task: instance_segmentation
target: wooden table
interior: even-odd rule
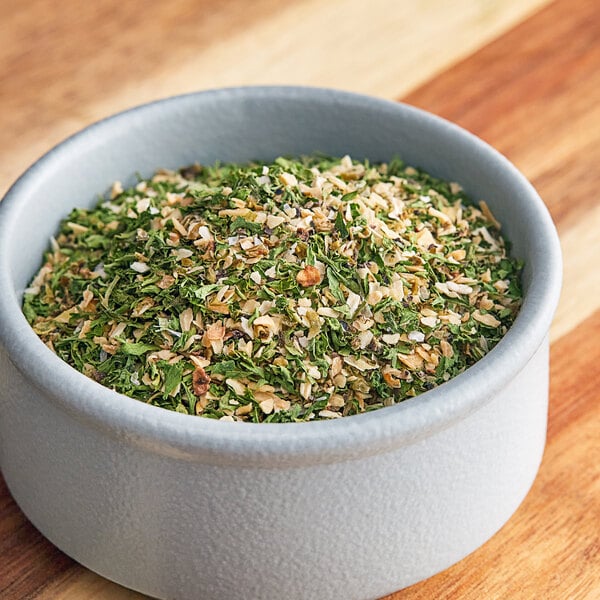
[[[2,192],[38,156],[67,135],[108,114],[148,100],[182,92],[225,85],[268,83],[326,85],[407,101],[460,123],[502,151],[531,179],[548,205],[559,231],[564,253],[564,291],[552,330],[550,415],[547,448],[538,478],[525,501],[505,527],[478,551],[439,575],[390,596],[386,600],[447,599],[600,599],[600,342],[600,124],[600,8],[595,0],[514,0],[397,2],[393,0],[299,0],[294,2],[226,0],[117,1],[25,0],[5,3],[0,28],[0,188]],[[7,600],[30,598],[118,600],[143,598],[80,567],[45,540],[22,515],[0,478],[0,597]]]

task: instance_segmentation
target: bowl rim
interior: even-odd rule
[[[288,466],[335,462],[365,457],[415,442],[452,425],[485,405],[522,370],[546,339],[559,297],[562,273],[561,253],[557,233],[547,208],[533,187],[508,159],[472,133],[440,117],[410,105],[345,91],[305,86],[245,86],[201,91],[165,98],[130,108],[94,123],[59,143],[30,166],[11,187],[0,204],[0,342],[9,360],[25,380],[29,381],[58,407],[92,428],[159,453],[193,461],[250,466]],[[302,423],[268,423],[226,422],[186,415],[145,404],[109,389],[89,379],[56,356],[34,333],[22,313],[19,295],[12,284],[5,240],[18,213],[21,201],[27,197],[37,177],[76,153],[79,145],[96,136],[109,136],[132,118],[143,119],[167,107],[183,108],[209,97],[223,101],[248,97],[282,100],[302,98],[319,103],[340,103],[372,110],[403,113],[460,137],[506,172],[518,187],[528,208],[528,221],[536,253],[544,268],[534,272],[519,315],[505,336],[495,348],[463,373],[432,390],[393,406],[340,419]]]

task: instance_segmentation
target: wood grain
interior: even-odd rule
[[[17,173],[52,144],[91,121],[141,101],[198,88],[247,83],[298,83],[335,86],[405,100],[454,120],[500,149],[530,177],[549,207],[558,227],[565,258],[565,287],[552,333],[550,410],[547,448],[538,478],[527,498],[509,523],[482,548],[441,574],[390,596],[386,600],[594,599],[600,597],[600,460],[598,438],[600,427],[600,344],[600,270],[594,266],[600,253],[600,169],[600,20],[596,2],[589,0],[457,2],[427,1],[412,3],[372,0],[367,11],[359,0],[305,0],[282,5],[274,0],[258,0],[249,11],[242,0],[174,0],[168,3],[107,0],[87,4],[72,0],[31,0],[4,7],[0,28],[0,189],[5,189]],[[70,560],[41,536],[17,509],[0,477],[0,598],[129,600],[145,598],[97,576]]]
[[[407,95],[404,100],[438,114],[458,123],[491,143],[510,158],[542,191],[546,202],[558,226],[571,225],[597,203],[598,170],[592,167],[599,165],[600,80],[600,13],[595,0],[580,0],[574,4],[567,2],[556,2],[462,62]]]
[[[233,85],[282,83],[338,87],[396,98],[502,32],[549,0],[488,0],[484,2],[428,0],[410,4],[393,0],[370,0],[368,11],[361,0],[299,0],[283,3],[276,0],[254,0],[249,8],[245,0],[172,0],[168,2],[101,0],[86,3],[79,0],[29,0],[7,3],[0,24],[0,148],[7,148],[0,162],[0,193],[36,158],[60,140],[93,121],[136,104],[166,96],[201,89]]]
[[[10,496],[3,480],[0,479],[0,598],[24,598],[34,595],[45,587],[53,579],[72,569],[72,561],[38,533],[18,508]]]

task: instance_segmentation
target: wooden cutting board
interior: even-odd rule
[[[600,6],[593,0],[522,1],[506,0],[402,3],[386,0],[295,1],[282,6],[275,0],[259,0],[250,7],[241,0],[174,0],[168,3],[107,0],[95,2],[30,0],[5,6],[0,27],[0,188],[3,192],[29,163],[63,137],[103,116],[150,99],[196,89],[235,84],[276,83],[328,85],[406,101],[442,115],[471,130],[507,155],[533,182],[547,204],[559,231],[564,254],[564,291],[551,333],[551,392],[547,450],[537,479],[527,498],[505,527],[479,550],[439,575],[392,595],[385,600],[477,599],[600,599],[600,270],[596,264],[600,253]],[[22,515],[0,477],[0,598],[10,600],[27,598],[119,600],[143,598],[84,569],[47,542]]]

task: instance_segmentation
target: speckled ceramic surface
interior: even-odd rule
[[[302,88],[237,88],[182,96],[140,107],[96,124],[58,146],[27,171],[0,205],[0,466],[13,496],[33,523],[62,550],[91,569],[127,586],[164,599],[371,600],[434,574],[476,549],[504,524],[531,488],[544,448],[548,391],[548,328],[558,300],[561,267],[558,240],[547,210],[531,186],[507,160],[481,141],[452,124],[408,106],[337,91]],[[179,414],[125,398],[84,377],[58,359],[35,335],[20,312],[20,298],[60,220],[73,206],[89,206],[116,179],[132,183],[136,171],[147,177],[158,167],[176,167],[193,162],[236,161],[315,152],[384,160],[396,154],[438,176],[459,181],[474,198],[485,198],[513,243],[513,253],[525,260],[523,309],[510,331],[491,353],[459,377],[430,392],[396,406],[331,422],[288,424],[226,423]]]

